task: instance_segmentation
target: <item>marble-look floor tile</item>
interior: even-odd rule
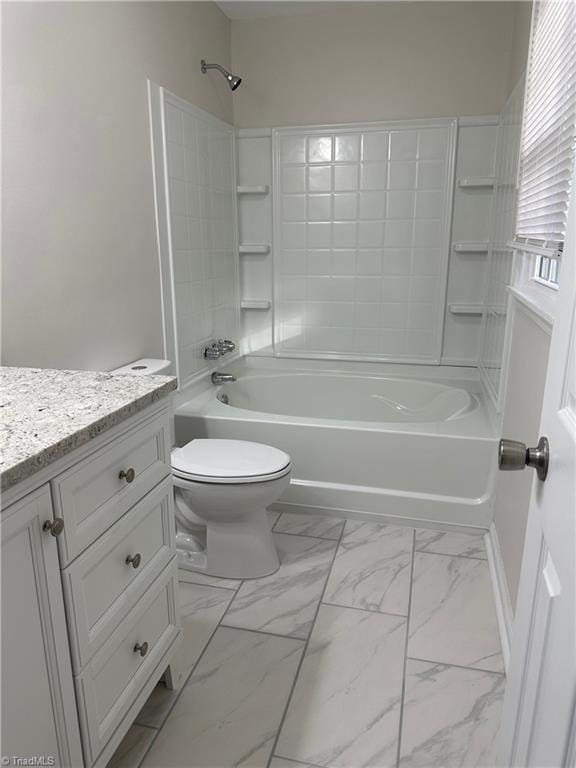
[[[503,672],[503,664],[497,623],[487,562],[482,560],[416,552],[414,558],[414,565],[408,655],[420,659],[472,667],[483,670]]]
[[[201,654],[234,596],[230,590],[185,583],[179,583],[179,596],[182,621],[182,641],[176,655],[180,668],[184,670],[184,679],[188,676]],[[136,718],[136,723],[154,727],[160,727],[179,692],[167,689],[165,685],[159,682]]]
[[[408,611],[414,529],[402,527],[348,520],[346,524],[324,597],[324,602],[367,610],[406,615]]]
[[[400,768],[428,768],[435,765],[444,768],[470,768],[474,766],[484,766],[492,768],[495,764],[493,751],[500,721],[501,708],[505,685],[505,677],[498,674],[407,659],[406,678],[401,744]]]
[[[415,548],[418,551],[456,556],[462,556],[483,559],[487,559],[484,537],[483,533],[472,534],[426,529],[416,529]]]
[[[304,643],[298,639],[274,637],[238,629],[218,628],[192,676],[180,696],[143,764],[148,768],[226,768],[234,766],[265,768],[300,659]]]
[[[215,587],[232,590],[236,591],[242,582],[241,580],[229,579],[205,575],[200,572],[179,568],[178,571],[178,578],[179,582],[189,583]]]
[[[137,725],[132,725],[128,731],[108,763],[106,768],[138,768],[141,761],[149,746],[156,735],[157,730]]]
[[[278,757],[274,756],[271,761],[269,768],[315,768],[315,766]]]
[[[345,521],[342,519],[323,514],[290,513],[284,512],[276,523],[274,528],[274,532],[302,535],[334,540],[338,540],[342,531]]]
[[[320,609],[275,751],[276,756],[321,766],[356,768],[367,766],[386,768],[396,764],[406,625],[405,618],[321,604]]]
[[[273,534],[281,563],[280,569],[275,573],[264,578],[244,581],[221,622],[227,626],[258,630],[307,639],[336,548],[336,542],[292,535]]]

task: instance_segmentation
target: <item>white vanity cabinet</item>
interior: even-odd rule
[[[73,768],[104,768],[160,677],[170,665],[180,636],[178,605],[173,491],[170,474],[170,400],[165,400],[148,407],[75,450],[11,489],[2,514],[2,755],[53,758],[55,765]]]
[[[3,511],[2,527],[2,756],[27,758],[38,757],[53,758],[56,766],[81,766],[83,762],[71,667],[56,538],[43,529],[44,523],[53,519],[49,486],[45,485]]]

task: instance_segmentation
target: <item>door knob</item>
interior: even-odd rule
[[[538,479],[542,481],[546,480],[549,463],[549,443],[547,437],[541,437],[536,447],[529,448],[522,442],[505,439],[501,439],[499,443],[498,454],[498,465],[500,470],[505,471],[509,471],[522,470],[526,466],[536,469]]]

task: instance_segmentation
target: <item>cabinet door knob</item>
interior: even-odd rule
[[[135,470],[132,468],[128,468],[130,469],[120,471],[119,475],[119,479],[125,479],[127,483],[132,483],[135,478]]]
[[[59,536],[64,530],[64,520],[58,517],[53,520],[46,520],[43,525],[43,530],[46,532],[50,532],[51,535],[55,537]]]
[[[141,657],[143,657],[147,654],[148,650],[148,642],[141,643],[143,644],[136,643],[133,649],[134,653],[139,653]]]
[[[137,553],[133,556],[130,555],[126,557],[125,563],[128,565],[132,565],[133,568],[136,569],[138,568],[141,562],[141,557],[140,553]]]

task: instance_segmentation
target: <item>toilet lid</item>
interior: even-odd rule
[[[286,474],[290,467],[290,457],[287,453],[265,444],[236,440],[214,439],[195,439],[184,446],[173,450],[171,457],[171,463],[174,474],[183,478],[197,481],[229,483],[236,482],[254,482],[259,478],[266,480]]]

